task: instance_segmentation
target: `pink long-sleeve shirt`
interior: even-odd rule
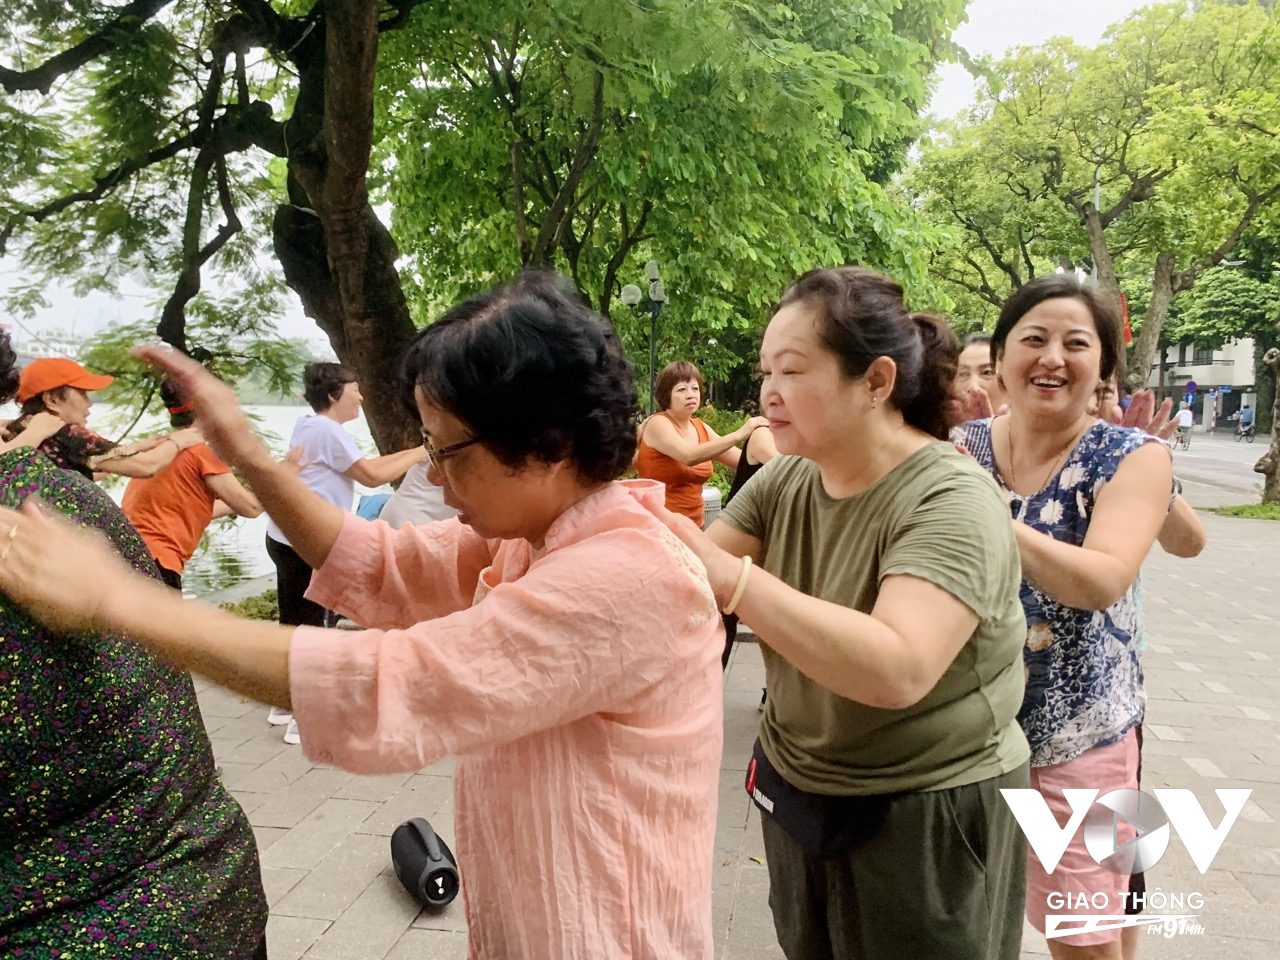
[[[722,734],[722,626],[701,564],[654,515],[664,502],[660,483],[615,483],[578,503],[555,521],[538,553],[525,541],[486,541],[456,520],[398,530],[350,516],[307,596],[373,629],[354,634],[299,626],[291,643],[289,687],[304,746],[310,758],[361,774],[415,770],[455,753],[455,826],[472,958],[551,960],[712,958],[711,880]]]

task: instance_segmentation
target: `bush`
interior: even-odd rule
[[[698,412],[698,417],[721,436],[729,434],[738,429],[748,417],[745,413],[738,411],[722,410],[709,406],[705,406]],[[722,502],[727,496],[734,478],[734,471],[718,462],[714,462],[712,476],[708,482],[717,487],[721,494]]]
[[[722,436],[731,433],[739,428],[748,417],[744,412],[729,410],[722,410],[709,406],[703,406],[696,416]]]
[[[259,595],[250,597],[233,603],[222,604],[221,609],[243,618],[263,621],[276,622],[279,618],[279,610],[277,592],[274,588]]]

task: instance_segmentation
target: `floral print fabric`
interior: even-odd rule
[[[1144,718],[1145,694],[1139,651],[1139,580],[1113,605],[1101,611],[1080,610],[1058,603],[1024,580],[1020,593],[1029,629],[1024,655],[1026,687],[1019,719],[1031,747],[1033,767],[1073,760],[1091,748],[1116,743]],[[991,439],[990,419],[965,424],[961,443],[996,480],[1009,499],[1013,519],[1066,544],[1082,546],[1098,495],[1127,455],[1155,438],[1135,429],[1119,427],[1099,421],[1087,430],[1055,477],[1039,492],[1026,498],[1007,489],[996,464]]]
[[[112,635],[60,636],[42,627],[0,594],[0,957],[39,960],[47,958],[150,958],[244,960],[260,955],[267,914],[254,837],[243,811],[218,780],[190,676],[169,668],[131,642]],[[15,508],[33,494],[58,512],[87,527],[102,531],[134,569],[154,577],[156,568],[142,541],[110,498],[92,483],[25,446],[0,456],[0,504]]]
[[[108,454],[117,447],[116,443],[78,424],[67,424],[40,444],[38,449],[57,466],[69,470],[74,470],[92,481],[93,477],[92,461]],[[12,439],[21,433],[31,418],[23,417],[11,423],[6,433],[6,439]]]

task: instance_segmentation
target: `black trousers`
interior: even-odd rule
[[[838,855],[824,857],[808,851],[765,812],[761,816],[770,885],[769,901],[780,945],[791,960],[1019,960],[1025,897],[1026,843],[1016,820],[998,792],[1002,788],[1024,788],[1030,783],[1027,764],[1006,775],[952,789],[898,794],[888,798],[883,817],[874,832]]]
[[[288,545],[266,536],[266,551],[277,569],[277,587],[279,610],[279,622],[283,625],[302,625],[324,627],[326,614],[323,607],[305,598],[305,593],[310,585],[312,570],[300,556]]]
[[[734,614],[722,614],[722,621],[725,631],[725,643],[722,655],[722,671],[726,669],[737,634],[739,621],[738,617]]]
[[[169,587],[176,590],[181,594],[183,590],[182,579],[181,574],[157,564],[161,580]]]

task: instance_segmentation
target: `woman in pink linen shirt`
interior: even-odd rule
[[[711,875],[722,734],[720,618],[702,566],[663,524],[661,484],[616,482],[634,455],[632,374],[613,328],[548,275],[532,275],[509,288],[469,300],[426,329],[405,360],[405,390],[421,420],[431,473],[460,518],[398,531],[348,514],[314,496],[256,440],[229,390],[183,357],[152,350],[144,354],[181,382],[208,441],[243,475],[300,555],[317,571],[308,596],[372,629],[356,634],[250,622],[182,600],[128,573],[105,551],[34,509],[0,513],[0,587],[43,619],[70,630],[108,623],[173,662],[259,700],[292,708],[309,756],[361,774],[415,770],[456,753],[455,822],[472,958],[712,958]],[[90,586],[72,599],[56,588],[70,576]]]

